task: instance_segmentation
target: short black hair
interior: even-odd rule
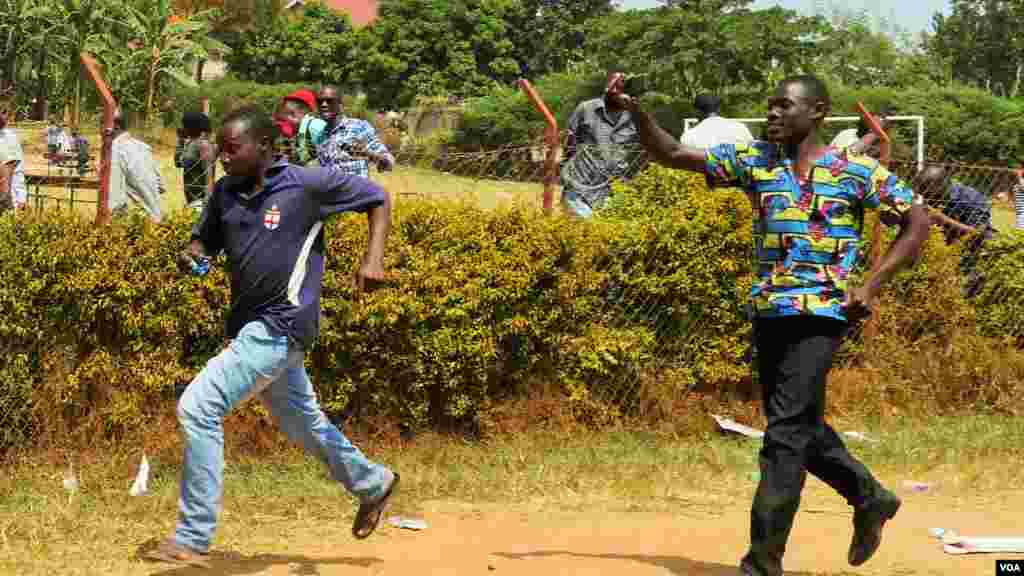
[[[246,131],[258,140],[262,140],[266,139],[272,141],[276,139],[278,135],[278,129],[272,117],[258,105],[251,104],[242,106],[231,111],[226,115],[223,121],[223,125],[226,126],[235,122],[240,122],[245,123]]]
[[[720,98],[711,94],[704,93],[695,97],[694,102],[694,107],[701,113],[705,115],[715,114],[720,112],[721,104]]]
[[[210,119],[206,114],[196,111],[188,111],[183,114],[182,123],[183,128],[187,130],[196,130],[200,132],[209,132],[210,128]]]
[[[809,74],[803,74],[786,77],[780,82],[780,86],[795,84],[800,84],[805,90],[808,96],[824,103],[829,106],[832,104],[829,92],[824,82],[816,76]]]

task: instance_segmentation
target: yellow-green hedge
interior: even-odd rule
[[[745,196],[734,190],[709,193],[700,179],[652,166],[629,186],[616,186],[615,208],[592,222],[542,216],[533,209],[512,207],[488,212],[472,205],[403,200],[396,209],[386,260],[393,284],[354,302],[350,278],[366,246],[366,219],[355,215],[338,218],[326,226],[328,253],[320,340],[306,360],[330,415],[390,417],[414,428],[431,425],[481,425],[494,404],[526,392],[533,382],[560,387],[578,418],[599,422],[632,408],[646,389],[666,395],[697,384],[713,387],[740,381],[750,372],[746,360],[749,327],[742,309],[750,286],[751,211]],[[144,425],[149,415],[172,409],[176,394],[224,343],[222,327],[230,296],[221,260],[203,280],[180,275],[173,257],[187,243],[190,216],[179,213],[160,226],[137,217],[100,228],[76,215],[54,211],[0,218],[0,386],[0,447],[89,429],[113,438]],[[956,250],[945,247],[936,234],[920,267],[896,280],[883,303],[882,332],[892,350],[908,348],[978,325],[977,312],[959,296]],[[988,319],[986,326],[1012,333],[1014,304]],[[1024,262],[1012,255],[1003,265],[1020,277]],[[855,360],[871,357],[854,342],[849,349]]]
[[[541,379],[562,385],[583,411],[597,398],[625,397],[641,372],[665,358],[676,373],[685,368],[682,384],[740,378],[745,338],[741,304],[748,284],[743,263],[749,243],[749,214],[740,195],[702,195],[673,215],[659,220],[575,222],[562,217],[544,218],[528,207],[489,211],[468,205],[403,201],[396,210],[386,263],[395,279],[393,285],[353,302],[349,281],[367,241],[365,218],[355,215],[338,218],[327,225],[328,259],[319,347],[306,356],[326,409],[334,415],[350,412],[396,417],[413,426],[475,422],[494,401],[522,392],[526,382]],[[190,221],[182,213],[157,226],[136,218],[98,229],[90,221],[69,213],[50,212],[0,220],[0,397],[0,440],[56,434],[86,426],[115,435],[143,423],[150,410],[166,410],[175,393],[223,346],[222,323],[230,298],[221,261],[204,280],[177,273],[173,257],[187,242]]]

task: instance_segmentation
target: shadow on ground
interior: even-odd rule
[[[700,561],[678,556],[665,556],[647,555],[575,553],[574,552],[553,550],[522,553],[494,553],[497,557],[515,560],[562,556],[560,557],[599,559],[639,562],[659,567],[666,570],[668,574],[683,576],[740,576],[738,563],[731,565]],[[794,572],[786,571],[787,576],[856,576],[850,572]]]
[[[138,557],[156,568],[164,565],[168,568],[152,573],[158,576],[209,576],[213,574],[238,576],[262,574],[274,566],[288,565],[288,575],[301,576],[319,576],[321,566],[347,566],[367,568],[384,560],[374,557],[340,557],[310,558],[306,556],[296,555],[263,554],[248,556],[233,552],[211,552],[207,558],[211,568],[174,565],[152,561],[144,557],[145,553],[156,546],[159,542],[153,541],[142,545],[138,550]]]

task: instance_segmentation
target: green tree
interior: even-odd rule
[[[430,97],[445,96],[468,97],[485,94],[498,84],[510,85],[522,72],[516,56],[515,36],[531,36],[531,31],[513,29],[506,18],[521,16],[521,5],[515,0],[390,0],[381,4],[378,20],[360,33],[360,55],[363,83],[371,104],[376,107],[400,107],[409,105],[419,96]]]
[[[46,40],[48,52],[63,55],[63,76],[67,85],[72,87],[66,95],[71,108],[71,121],[74,126],[80,122],[82,91],[84,75],[80,62],[80,55],[82,51],[99,52],[109,52],[113,35],[122,24],[117,16],[123,6],[119,0],[50,0],[35,5],[28,13],[28,17],[45,22],[39,34]]]
[[[262,82],[318,82],[346,83],[351,77],[354,67],[357,37],[348,15],[334,11],[320,3],[309,3],[297,18],[279,15],[256,19],[252,28],[241,34],[235,49],[228,59],[229,68],[239,78]]]
[[[189,71],[194,64],[209,57],[210,51],[230,52],[229,48],[209,35],[212,10],[195,12],[186,16],[174,15],[170,0],[135,0],[132,4],[124,6],[124,26],[132,48],[125,62],[118,65],[132,68],[134,64],[141,69],[145,98],[142,108],[144,119],[154,112],[165,81],[171,80],[185,86],[194,86],[195,82]]]
[[[954,80],[989,90],[995,94],[1016,96],[1019,92],[1024,66],[1024,2],[1017,0],[952,0],[951,14],[947,17],[940,13],[933,15],[934,33],[930,36],[927,45],[928,51],[934,58],[949,61]]]
[[[599,19],[614,13],[617,3],[611,0],[519,0],[504,18],[512,30],[529,31],[529,33],[512,35],[512,40],[515,47],[516,58],[522,65],[524,76],[533,79],[549,73],[566,71],[571,63],[586,59],[585,41]]]
[[[820,20],[798,16],[795,12],[778,8],[754,11],[749,9],[750,0],[677,0],[659,8],[613,14],[602,19],[594,35],[588,38],[587,50],[606,67],[619,66],[635,73],[646,73],[650,79],[649,86],[659,92],[691,99],[699,92],[710,91],[722,94],[761,93],[783,74],[804,68],[814,53],[813,36],[821,27]]]

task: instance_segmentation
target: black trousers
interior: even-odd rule
[[[763,390],[762,399],[767,426],[760,455],[761,478],[754,498],[751,515],[751,547],[744,561],[766,576],[782,575],[782,559],[808,471],[834,489],[852,506],[860,507],[875,497],[880,485],[865,466],[850,454],[839,436],[824,420],[826,382],[833,358],[847,327],[846,323],[826,318],[801,316],[797,317],[756,320],[754,328],[754,341],[758,354],[757,367]]]

